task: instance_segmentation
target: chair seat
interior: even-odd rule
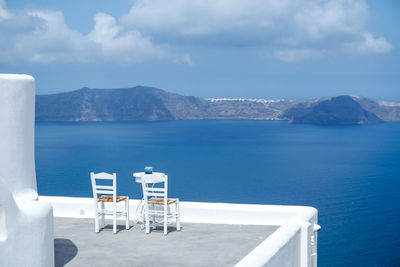
[[[113,196],[103,195],[98,198],[98,202],[113,202]],[[119,202],[127,199],[127,196],[116,196],[116,202]]]
[[[162,198],[152,198],[148,200],[148,204],[154,204],[163,205],[164,203],[164,199]],[[168,205],[173,203],[177,202],[177,199],[175,198],[169,198],[168,197],[167,202]]]

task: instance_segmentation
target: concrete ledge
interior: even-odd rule
[[[299,266],[306,267],[316,266],[317,262],[316,251],[317,253],[317,235],[314,231],[314,226],[317,222],[318,211],[314,208],[302,206],[264,205],[242,204],[218,203],[193,202],[180,202],[181,220],[184,223],[230,224],[243,225],[255,225],[278,226],[279,228],[239,262],[236,266]],[[62,197],[40,196],[38,201],[50,203],[53,207],[55,217],[80,218],[94,218],[93,199],[89,198]],[[140,200],[130,200],[130,212],[134,218]]]
[[[279,226],[284,224],[291,220],[295,216],[299,216],[303,219],[309,221],[317,212],[316,208],[301,206],[267,205],[243,204],[219,203],[197,202],[190,202],[180,201],[181,219],[182,222],[205,223],[230,224],[263,225],[274,225]],[[53,207],[55,217],[84,218],[94,218],[93,198],[65,197],[39,196],[39,201],[50,203]],[[130,213],[134,218],[140,200],[129,200]]]

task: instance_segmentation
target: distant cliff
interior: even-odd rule
[[[187,111],[186,117],[190,118],[192,111],[197,109],[202,106],[202,103],[209,104],[206,100],[198,98],[181,96],[176,94],[168,93],[160,89],[138,86],[133,88],[113,89],[94,89],[84,88],[71,92],[48,95],[38,95],[36,107],[36,121],[102,121],[125,120],[171,120],[180,119],[179,114]]]
[[[142,120],[146,121],[169,120],[218,119],[280,120],[285,120],[296,123],[339,124],[354,124],[373,123],[389,121],[400,121],[400,103],[380,101],[356,96],[343,96],[326,98],[299,100],[275,100],[253,99],[204,99],[192,96],[185,96],[150,87],[138,86],[132,88],[110,89],[94,89],[84,88],[70,92],[47,95],[36,95],[36,121],[103,121],[126,120]]]
[[[284,112],[284,117],[289,118],[290,122],[297,123],[326,124],[362,124],[383,122],[383,120],[373,113],[366,110],[354,99],[350,96],[338,96],[309,105],[298,105],[295,107],[290,108]]]

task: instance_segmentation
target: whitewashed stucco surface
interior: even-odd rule
[[[53,217],[51,204],[39,202],[37,193],[34,154],[34,122],[35,100],[35,87],[34,78],[28,75],[0,74],[0,204],[0,266],[24,266],[41,267],[54,266]]]
[[[248,225],[261,225],[280,226],[277,230],[240,261],[237,265],[245,267],[252,266],[290,266],[313,267],[317,266],[317,259],[316,255],[317,245],[316,241],[317,237],[314,231],[314,227],[317,223],[318,212],[315,208],[302,206],[268,205],[192,202],[180,201],[181,219],[181,223],[233,224]],[[54,207],[54,217],[81,218],[94,218],[93,198],[65,197],[40,196],[39,198],[41,202],[49,203]],[[131,199],[129,204],[131,217],[133,219],[140,201]]]

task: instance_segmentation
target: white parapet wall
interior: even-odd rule
[[[220,203],[186,202],[180,202],[181,218],[181,222],[202,223],[229,224],[256,225],[263,225],[280,226],[277,230],[239,262],[236,266],[291,266],[312,267],[317,266],[317,234],[315,230],[318,229],[317,221],[318,213],[316,209],[311,207],[297,206],[265,205],[237,204]],[[50,203],[53,207],[55,217],[85,218],[94,218],[94,206],[92,198],[65,197],[39,196],[40,202]],[[136,219],[137,209],[141,200],[130,200],[129,206],[130,208],[131,219]]]
[[[54,266],[54,248],[52,207],[49,203],[39,202],[37,193],[34,154],[34,123],[35,101],[35,89],[34,78],[28,75],[0,74],[0,204],[0,266],[16,266],[49,267]]]

